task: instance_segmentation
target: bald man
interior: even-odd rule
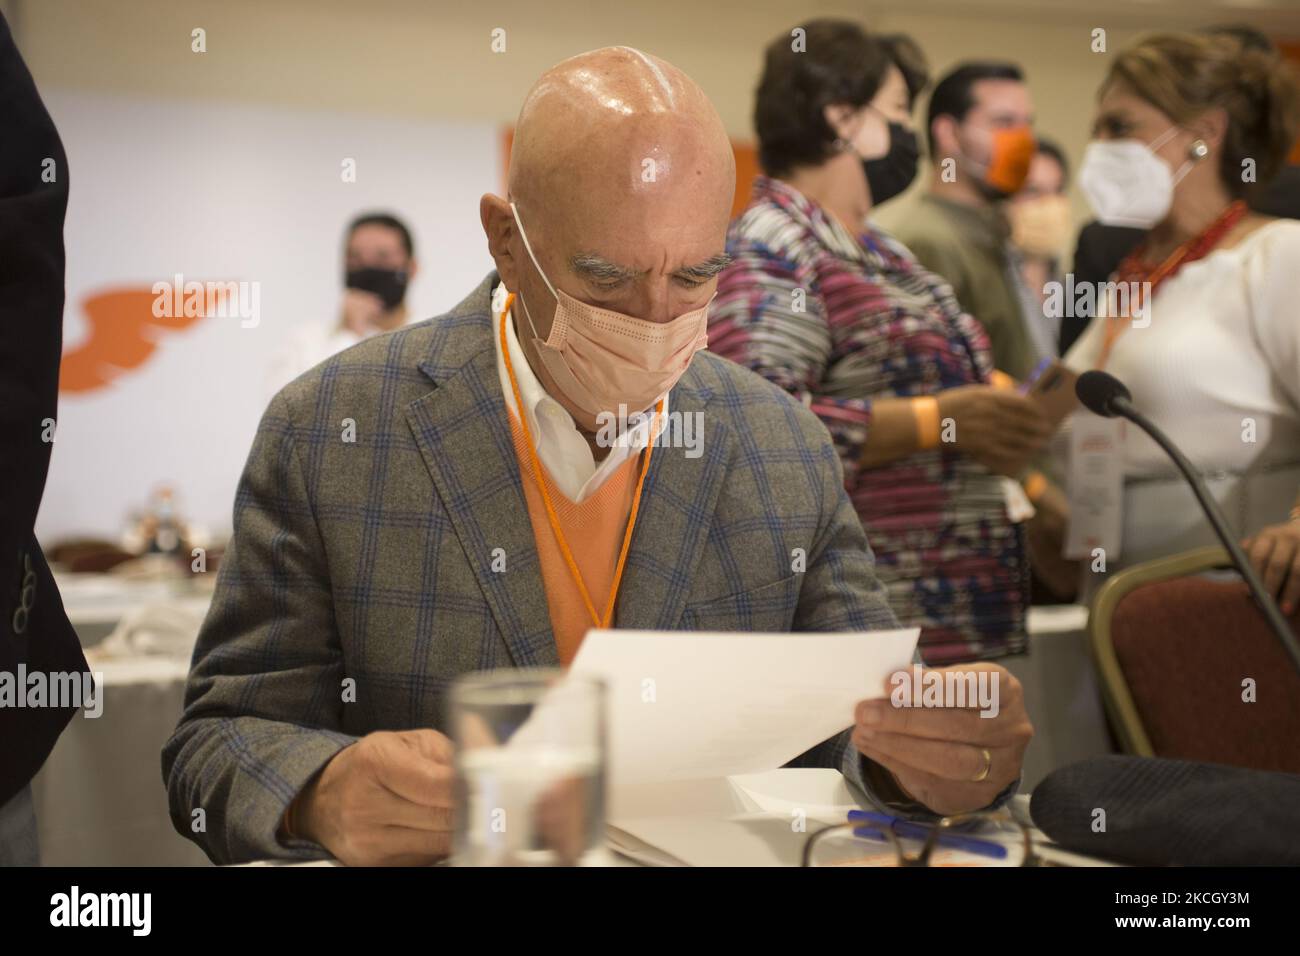
[[[184,715],[162,755],[173,821],[216,861],[331,855],[347,863],[427,863],[448,855],[451,847],[453,748],[445,734],[447,689],[458,676],[481,669],[566,665],[591,627],[752,631],[836,631],[894,627],[859,521],[843,490],[837,455],[819,420],[779,389],[704,350],[705,313],[721,269],[735,173],[722,122],[698,87],[670,64],[627,48],[612,48],[577,56],[548,71],[529,94],[516,125],[508,197],[483,196],[479,212],[496,269],[450,314],[365,342],[332,358],[280,391],[263,418],[237,495],[234,534],[196,650]],[[1014,678],[992,665],[1002,679],[999,716],[982,720],[974,710],[897,711],[873,699],[844,715],[845,731],[796,759],[795,765],[836,767],[880,805],[918,814],[979,809],[1007,796],[1017,780],[1030,729]],[[863,698],[880,698],[887,689],[863,686]]]

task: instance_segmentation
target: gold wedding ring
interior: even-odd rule
[[[972,778],[972,782],[982,782],[988,777],[991,770],[992,762],[991,754],[989,750],[985,748],[980,748],[984,759],[984,764],[983,768],[977,775]]]

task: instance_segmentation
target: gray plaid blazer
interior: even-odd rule
[[[277,840],[278,823],[292,798],[336,752],[371,731],[445,726],[445,696],[453,680],[471,670],[558,664],[538,559],[497,370],[489,303],[495,272],[449,314],[359,343],[304,374],[275,396],[261,422],[235,497],[233,538],[221,564],[213,604],[198,637],[181,720],[161,755],[173,823],[217,862],[325,855],[313,843]],[[689,459],[682,448],[660,447],[653,458],[615,612],[618,628],[779,631],[853,630],[897,627],[878,583],[862,526],[842,487],[840,464],[827,431],[813,414],[760,376],[702,351],[670,395],[673,412],[703,413],[702,455]],[[845,732],[796,759],[791,765],[836,767],[868,792],[867,767]],[[806,571],[792,572],[794,549],[804,549]],[[355,702],[343,703],[343,680],[355,680]],[[497,548],[506,556],[505,574],[491,569]]]

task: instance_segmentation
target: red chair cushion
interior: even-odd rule
[[[1140,586],[1121,599],[1112,619],[1112,640],[1119,663],[1157,756],[1300,773],[1300,675],[1253,602],[1244,583],[1188,577]],[[1246,679],[1254,680],[1254,702],[1246,702]],[[1300,631],[1299,613],[1292,618],[1292,631]]]

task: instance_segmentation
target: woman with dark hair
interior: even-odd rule
[[[806,403],[826,423],[840,452],[847,489],[864,524],[894,611],[903,623],[922,626],[921,653],[930,665],[997,657],[1024,649],[1029,576],[1022,535],[1011,514],[1026,504],[1013,480],[1048,438],[1048,425],[1034,403],[995,382],[987,337],[976,320],[962,312],[945,281],[921,268],[907,249],[867,222],[873,207],[904,191],[916,174],[918,151],[910,110],[928,78],[918,50],[906,37],[874,37],[850,21],[817,20],[784,34],[768,47],[754,115],[762,167],[749,205],[731,227],[727,249],[734,260],[722,277],[710,313],[710,349],[762,374]]]
[[[1271,183],[1300,131],[1300,84],[1276,54],[1230,35],[1157,35],[1118,53],[1100,90],[1093,132],[1078,178],[1101,223],[1148,229],[1142,243],[1122,260],[1111,280],[1135,294],[1110,300],[1098,293],[1098,314],[1070,350],[1065,361],[1078,371],[1102,367],[1128,384],[1137,407],[1162,427],[1200,471],[1236,534],[1252,535],[1251,556],[1276,594],[1297,559],[1300,469],[1300,223],[1252,211],[1247,204],[1258,184]],[[1123,485],[1118,517],[1120,560],[1108,560],[1107,570],[1216,542],[1191,492],[1160,448],[1136,428],[1128,428],[1116,438]],[[1299,588],[1283,595],[1288,605],[1300,598]]]

